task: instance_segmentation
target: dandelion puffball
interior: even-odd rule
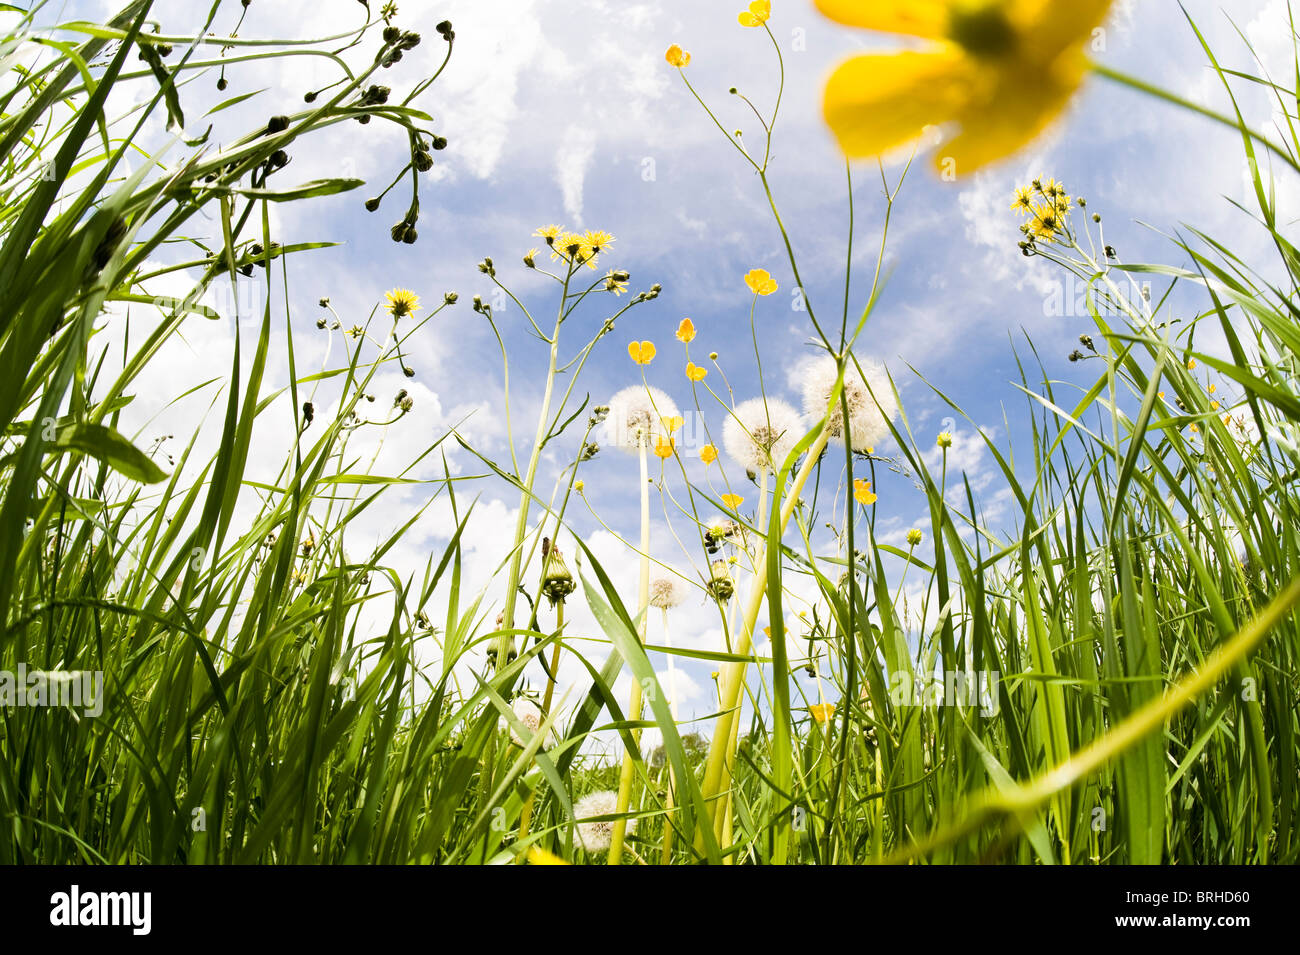
[[[685,587],[682,581],[675,575],[667,575],[654,578],[650,581],[649,602],[651,606],[664,610],[668,610],[681,604],[686,596]]]
[[[531,737],[539,731],[545,718],[540,706],[533,698],[520,696],[514,701],[512,707],[514,717],[528,729],[530,735],[528,739],[523,739],[512,724],[510,728],[510,735],[512,743],[519,747],[526,747],[531,741]],[[553,745],[555,741],[554,728],[550,727],[543,743],[543,748]]]
[[[657,439],[669,440],[671,436],[664,419],[680,418],[679,410],[671,398],[660,389],[644,385],[635,385],[617,392],[609,401],[609,412],[605,422],[605,441],[607,445],[619,447],[633,453],[639,451],[639,441],[643,440],[647,448],[654,448]]]
[[[772,399],[755,398],[738,404],[724,426],[724,444],[728,454],[738,465],[755,472],[779,469],[804,433],[803,423],[797,411],[786,402]]]
[[[861,373],[852,361],[845,369],[844,392],[849,414],[849,437],[852,450],[865,453],[891,434],[889,424],[899,411],[892,385],[883,366],[868,360],[860,360]],[[807,360],[799,369],[805,414],[813,421],[819,421],[826,413],[837,375],[836,362],[831,356]],[[838,400],[830,410],[829,423],[831,437],[844,440],[843,410]]]
[[[588,852],[601,852],[609,849],[615,820],[577,822],[576,828],[579,844]],[[613,815],[617,813],[617,792],[607,790],[591,793],[574,804],[575,819],[580,820],[596,816]],[[637,819],[627,819],[626,832],[630,834],[635,831]]]

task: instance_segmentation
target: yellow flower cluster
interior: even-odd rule
[[[1010,208],[1028,220],[1021,225],[1021,231],[1032,241],[1051,243],[1067,233],[1069,215],[1073,202],[1063,185],[1052,179],[1034,179],[1031,185],[1017,188]]]
[[[538,229],[534,234],[545,241],[552,254],[552,258],[577,265],[585,265],[595,270],[598,256],[602,251],[606,251],[616,239],[608,233],[600,230],[588,230],[582,233],[569,232],[559,225],[547,225]],[[531,252],[526,258],[526,262],[534,256]]]

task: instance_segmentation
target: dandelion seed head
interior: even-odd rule
[[[664,610],[668,610],[681,604],[686,596],[685,589],[680,579],[674,575],[663,575],[650,580],[649,602],[651,606]]]
[[[739,465],[753,471],[770,470],[780,467],[803,434],[803,425],[799,413],[786,402],[773,399],[754,398],[738,404],[724,426],[724,445],[729,456]]]
[[[619,391],[608,401],[609,413],[604,423],[606,444],[634,453],[638,453],[638,442],[644,440],[647,448],[654,448],[657,440],[670,441],[671,435],[665,422],[681,416],[672,399],[660,389],[643,385],[635,385]]]
[[[844,392],[849,414],[849,440],[853,451],[866,452],[891,434],[889,424],[898,412],[898,404],[886,370],[881,364],[862,359],[860,374],[856,365],[850,362],[845,372]],[[826,411],[835,384],[837,372],[835,360],[828,355],[808,360],[800,367],[799,375],[805,415],[813,422],[819,421]],[[845,429],[842,409],[838,400],[828,416],[831,436],[843,442]]]
[[[521,748],[527,746],[531,741],[531,737],[539,731],[544,720],[544,716],[539,704],[530,697],[521,696],[516,698],[511,706],[515,718],[525,726],[529,732],[529,739],[523,739],[512,724],[510,730],[510,737],[513,744]],[[548,732],[546,745],[553,741],[553,734]]]
[[[576,827],[579,844],[588,852],[602,852],[609,848],[613,832],[614,820],[599,820],[601,821],[578,822]],[[590,793],[574,804],[575,819],[580,820],[596,816],[611,815],[617,813],[617,792],[607,790]],[[626,832],[630,834],[635,831],[637,819],[627,819]]]

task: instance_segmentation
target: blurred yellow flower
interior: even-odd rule
[[[395,320],[412,314],[420,308],[418,295],[410,290],[397,288],[386,292],[386,308]]]
[[[909,546],[914,547],[919,545],[923,539],[923,534],[921,530],[917,528],[912,528],[907,532],[906,539]]]
[[[742,496],[734,494],[723,494],[721,498],[722,503],[733,510],[738,510],[744,500]]]
[[[682,68],[688,66],[691,60],[691,54],[683,50],[678,44],[673,44],[667,50],[665,54],[665,58],[669,64],[675,67]]]
[[[649,341],[633,342],[629,344],[628,349],[629,355],[634,362],[640,365],[647,365],[652,361],[656,353],[656,349],[653,343]]]
[[[745,27],[760,27],[769,19],[771,10],[769,0],[755,0],[749,4],[747,11],[741,12],[738,16],[738,22]]]
[[[1217,390],[1217,385],[1213,383],[1208,386],[1208,394],[1214,394]]]
[[[675,433],[681,428],[684,423],[684,418],[680,415],[669,416],[661,417],[662,424],[666,430],[670,435]]]
[[[666,459],[672,457],[674,453],[674,443],[672,439],[661,436],[656,436],[653,450],[656,456],[662,459]]]
[[[580,494],[584,492],[585,486],[585,482],[581,479],[574,482],[574,489]]]
[[[711,444],[707,444],[701,448],[699,455],[702,462],[707,466],[714,462],[718,456],[718,451],[716,447]]]
[[[827,722],[833,715],[836,707],[832,704],[822,703],[820,704],[814,704],[809,707],[810,712],[818,724]]]
[[[701,381],[707,376],[708,370],[692,363],[688,362],[686,366],[686,376],[690,381],[697,382]]]
[[[853,494],[856,501],[865,506],[869,506],[873,504],[877,501],[877,496],[871,489],[871,482],[864,479],[856,479],[853,483]]]
[[[1029,215],[1033,209],[1033,193],[1030,187],[1018,187],[1015,192],[1010,209],[1024,215]]]
[[[1195,359],[1191,359],[1187,364],[1187,370],[1194,370],[1197,366],[1197,362]]]
[[[747,273],[744,278],[745,282],[752,292],[758,295],[767,296],[778,290],[778,285],[765,269],[754,269]]]
[[[814,0],[821,13],[842,24],[923,38],[929,44],[918,50],[858,55],[841,64],[827,82],[823,103],[824,116],[847,156],[872,158],[919,139],[925,127],[950,124],[956,128],[936,154],[936,165],[963,177],[1022,148],[1036,138],[1065,107],[1084,79],[1088,66],[1083,47],[1107,16],[1113,0],[956,0]]]
[[[942,449],[947,449],[951,447],[953,442],[953,435],[949,432],[945,431],[938,434],[936,442],[937,446]]]
[[[678,340],[684,343],[690,343],[696,336],[696,331],[693,323],[690,318],[683,318],[680,323],[676,331],[675,336]]]
[[[530,846],[527,852],[527,859],[530,865],[568,865],[570,864],[554,854],[537,846]]]

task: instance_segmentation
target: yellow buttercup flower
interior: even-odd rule
[[[722,503],[733,510],[738,510],[743,503],[744,500],[742,496],[734,494],[723,494],[721,498]]]
[[[690,343],[696,336],[695,326],[690,318],[683,318],[680,323],[676,331],[675,336],[678,340],[684,343]]]
[[[697,382],[701,381],[708,375],[708,370],[692,363],[688,362],[686,366],[686,376],[690,381]]]
[[[387,309],[394,318],[398,319],[411,315],[420,308],[418,295],[410,290],[397,288],[386,292]]]
[[[814,0],[821,13],[842,24],[923,38],[929,44],[921,49],[855,56],[838,67],[826,85],[823,106],[825,119],[848,157],[875,157],[919,139],[925,126],[952,125],[953,130],[936,154],[936,165],[962,177],[1013,153],[1034,140],[1065,107],[1082,82],[1089,66],[1083,47],[1107,15],[1114,0],[872,0]]]
[[[751,291],[758,295],[766,296],[774,293],[779,286],[765,269],[753,269],[745,275],[744,280]]]
[[[878,499],[876,494],[871,490],[872,486],[871,482],[864,479],[856,479],[853,483],[853,494],[856,501],[865,506],[869,506],[875,503]]]
[[[672,439],[661,436],[656,436],[653,450],[656,456],[662,459],[666,459],[672,457],[674,453],[674,443]]]
[[[738,16],[738,22],[744,27],[760,27],[770,18],[771,7],[769,0],[755,0],[749,4],[747,11],[741,12]]]
[[[628,349],[629,355],[634,362],[640,365],[647,365],[652,361],[656,353],[655,345],[649,341],[633,342],[629,344]]]
[[[661,422],[666,430],[670,435],[675,433],[684,425],[684,418],[680,415],[674,415],[661,417]]]
[[[670,65],[679,68],[683,68],[689,65],[691,58],[691,54],[683,50],[678,44],[673,44],[667,50],[665,54],[665,58]]]
[[[814,704],[809,707],[810,712],[818,724],[827,722],[833,715],[836,707],[832,704],[822,703],[820,704]]]
[[[718,456],[718,449],[711,444],[706,444],[700,451],[699,455],[702,462],[707,466],[714,462]]]

